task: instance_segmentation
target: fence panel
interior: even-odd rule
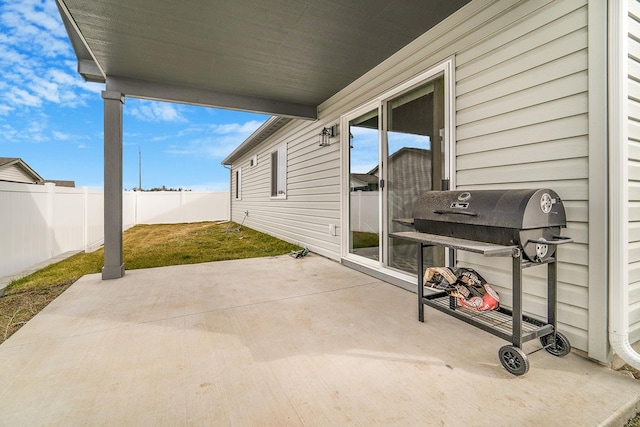
[[[66,252],[85,248],[85,203],[84,190],[81,188],[57,187],[51,186],[50,190],[53,195],[53,217],[50,225],[53,231],[52,250],[53,256]]]
[[[85,214],[86,234],[84,251],[92,251],[101,246],[104,242],[104,195],[103,190],[85,188]],[[126,202],[127,198],[125,193],[123,212],[127,210],[124,208],[128,205]],[[133,224],[127,227],[125,222],[124,229],[130,228]]]
[[[79,250],[92,251],[104,243],[104,191],[84,188],[57,187],[52,184],[40,185],[0,182],[0,277],[15,274],[29,267],[68,251]],[[123,231],[138,224],[173,223],[225,220],[229,219],[229,192],[123,192]]]
[[[123,193],[123,230],[126,230],[136,225],[137,198],[137,192],[128,191]]]
[[[181,192],[139,192],[135,194],[137,198],[136,224],[153,224],[182,222],[180,206]]]
[[[0,182],[0,276],[8,275],[54,256],[49,248],[51,239],[50,224],[50,197],[47,187],[24,184],[17,184]]]
[[[350,212],[351,220],[351,231],[368,232],[379,233],[379,191],[356,191],[351,193],[350,197],[351,199]]]
[[[225,191],[223,192],[183,192],[183,201],[182,206],[183,222],[197,222],[215,220],[226,220],[230,218],[230,193]]]

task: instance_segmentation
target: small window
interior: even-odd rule
[[[243,169],[239,168],[235,170],[235,186],[234,191],[236,200],[241,200],[242,182],[242,170]]]
[[[271,197],[278,198],[286,198],[286,166],[287,158],[286,145],[283,145],[275,151],[271,153]]]

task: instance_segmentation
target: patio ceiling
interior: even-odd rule
[[[86,80],[106,82],[107,90],[120,92],[128,96],[258,112],[289,117],[316,118],[317,106],[467,3],[470,0],[408,0],[393,2],[386,0],[195,0],[191,1],[123,0],[56,0],[78,60],[78,71]]]

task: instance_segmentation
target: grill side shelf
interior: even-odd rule
[[[481,254],[488,257],[508,257],[517,256],[519,250],[517,246],[506,246],[445,236],[431,234],[414,231],[408,231],[404,232],[389,233],[389,237],[407,240],[426,245],[430,245],[441,246]]]

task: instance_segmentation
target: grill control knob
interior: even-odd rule
[[[547,193],[544,193],[541,198],[540,205],[542,210],[545,214],[549,214],[551,212],[554,201],[551,196]]]

